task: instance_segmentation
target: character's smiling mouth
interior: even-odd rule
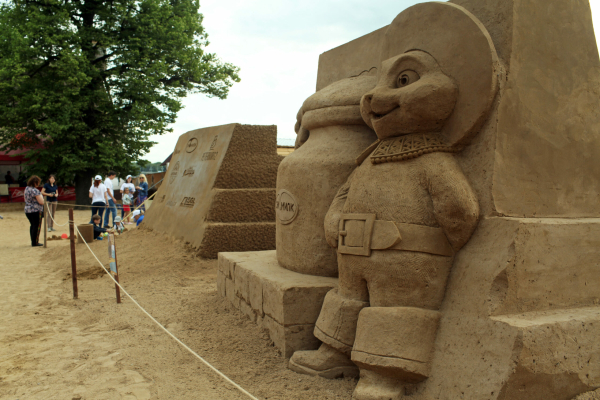
[[[395,108],[389,111],[385,114],[378,114],[374,112],[371,112],[371,120],[375,121],[378,120],[382,119],[400,108],[401,107],[395,107]]]

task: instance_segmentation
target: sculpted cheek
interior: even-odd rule
[[[415,124],[426,129],[432,129],[439,128],[443,123],[451,114],[456,103],[457,91],[454,85],[449,79],[443,80],[434,79],[427,83],[418,84],[411,90],[406,90],[401,97],[400,104],[404,115],[411,124]]]

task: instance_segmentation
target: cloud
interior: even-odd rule
[[[172,152],[178,137],[189,130],[237,122],[247,124],[277,125],[279,142],[292,144],[295,138],[294,126],[297,111],[305,99],[315,91],[319,54],[389,24],[397,14],[408,7],[421,1],[411,1],[386,0],[378,2],[376,7],[363,1],[353,0],[307,0],[300,2],[280,0],[207,0],[201,2],[201,11],[204,16],[204,26],[209,36],[210,44],[206,51],[215,53],[224,61],[240,67],[242,81],[234,86],[226,100],[208,98],[200,94],[191,95],[184,99],[184,109],[180,112],[172,134],[151,137],[157,143],[146,157],[154,162],[163,160]]]
[[[242,82],[234,85],[227,100],[208,98],[200,94],[190,95],[184,101],[185,108],[180,112],[173,133],[151,138],[159,144],[154,146],[146,158],[154,162],[164,160],[173,150],[178,137],[189,130],[237,122],[245,124],[277,125],[279,142],[283,144],[292,144],[295,137],[294,127],[296,114],[303,101],[314,92],[315,88],[319,54],[389,24],[397,14],[406,8],[423,1],[405,0],[380,0],[376,4],[355,0],[306,0],[300,1],[278,0],[206,0],[201,2],[201,11],[204,15],[204,25],[209,35],[210,44],[206,51],[215,53],[224,61],[240,66]],[[592,13],[600,32],[600,0],[590,0]]]

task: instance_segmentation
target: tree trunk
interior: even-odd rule
[[[75,179],[76,204],[85,205],[91,205],[91,200],[89,197],[89,189],[92,184],[92,180],[94,176],[93,170],[86,170],[76,174]],[[83,207],[79,209],[84,209]]]

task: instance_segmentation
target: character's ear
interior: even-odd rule
[[[362,96],[360,103],[360,109],[361,115],[366,124],[372,129],[374,129],[372,124],[371,117],[372,112],[371,103],[373,97],[373,93],[374,92],[370,91]]]

